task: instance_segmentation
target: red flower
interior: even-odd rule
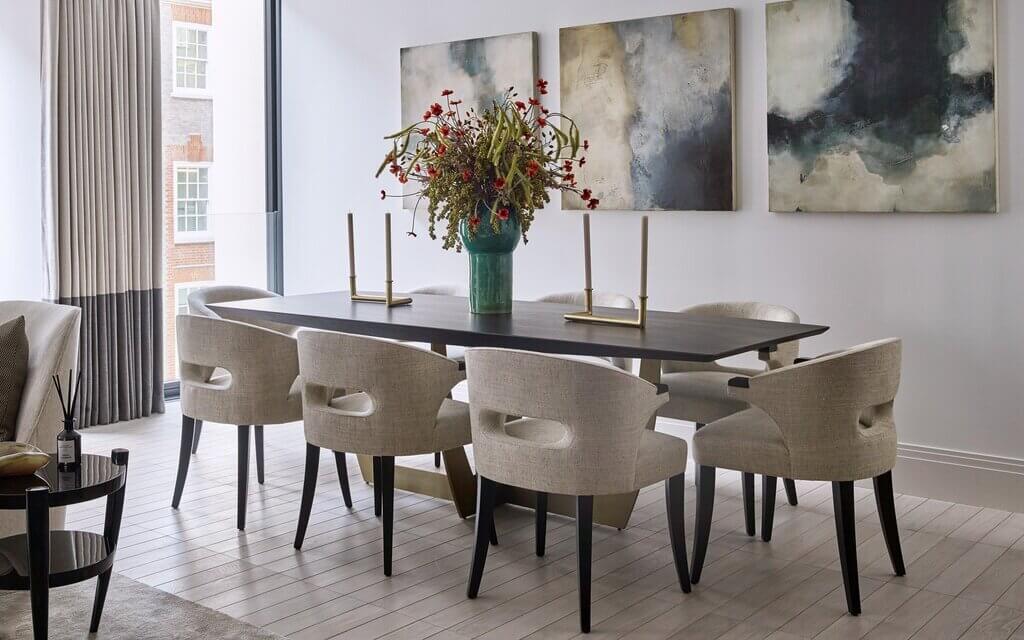
[[[571,171],[572,169],[572,162],[568,159],[564,161],[563,165],[563,169],[567,172]]]
[[[529,177],[533,177],[539,172],[540,168],[540,164],[534,160],[530,160],[527,165],[526,172]]]
[[[398,174],[400,170],[400,166],[396,164],[392,163],[389,168],[390,174],[391,172],[394,176]]]
[[[441,128],[441,133],[446,136],[450,133],[450,129],[447,125],[443,125]]]
[[[589,148],[589,140],[585,139],[583,142],[583,148],[584,150],[588,150]]]
[[[548,93],[547,88],[549,82],[543,79],[538,79],[537,84],[538,89],[540,94],[544,95]]]
[[[428,109],[424,114],[423,116],[423,120],[426,121],[430,120],[432,116],[432,112]]]
[[[536,123],[541,127],[543,127],[547,125],[547,120],[544,118],[537,118]]]
[[[506,181],[500,177],[494,180],[493,184],[496,189],[501,190],[506,186]]]
[[[430,113],[435,116],[441,116],[444,111],[443,107],[439,103],[434,103],[430,108]]]
[[[476,214],[469,216],[468,221],[470,227],[475,229],[480,223],[480,219]]]
[[[509,209],[503,207],[498,210],[497,215],[499,219],[504,221],[509,219],[510,213]]]
[[[582,157],[579,161],[579,166],[583,167],[586,163],[587,162],[585,157]]]
[[[563,181],[572,183],[575,179],[575,175],[572,173],[568,173],[563,177]]]
[[[398,180],[400,183],[404,184],[408,182],[408,179],[407,174],[403,173],[399,175]]]
[[[421,172],[421,166],[418,162],[414,167],[414,171],[418,173]]]
[[[535,98],[531,97],[528,100],[529,104],[533,106],[540,106],[540,101]]]
[[[420,134],[424,136],[428,136],[430,132],[429,128],[424,127],[418,130]]]
[[[593,198],[591,199],[590,199],[587,205],[587,208],[592,210],[596,209],[599,204],[600,200]]]
[[[432,179],[433,178],[435,178],[438,174],[438,170],[433,166],[429,166],[427,170],[428,177]]]
[[[454,94],[454,91],[450,89],[445,89],[441,92],[442,97],[448,96]]]
[[[523,101],[519,100],[518,100],[514,102],[514,104],[519,111],[523,111],[526,109],[526,105]]]
[[[386,197],[386,192],[385,190],[381,190],[381,198],[383,201]]]
[[[465,182],[469,182],[473,176],[473,172],[469,169],[463,169],[461,173],[462,178]]]
[[[463,104],[461,103],[464,102],[460,99],[455,99],[450,101],[450,104],[454,106],[455,105]]]
[[[592,193],[593,192],[589,189],[583,189],[582,194],[581,192],[581,197],[583,200],[587,200],[591,199]]]
[[[436,151],[436,155],[439,157],[444,156],[447,150],[446,146],[442,144],[443,145],[439,145]]]
[[[546,115],[547,115],[550,113],[549,109],[542,107],[541,110],[542,113]]]

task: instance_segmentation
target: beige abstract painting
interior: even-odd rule
[[[723,9],[560,29],[561,109],[574,118],[590,144],[586,165],[578,171],[581,184],[589,185],[605,210],[734,210],[734,11]],[[562,208],[580,211],[586,204],[576,196],[565,195]]]

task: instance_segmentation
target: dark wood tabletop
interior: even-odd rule
[[[313,328],[401,340],[468,346],[487,346],[563,354],[707,362],[825,333],[827,326],[732,318],[688,316],[673,312],[649,311],[645,329],[565,321],[563,314],[580,309],[557,303],[515,301],[511,315],[474,315],[469,312],[468,300],[463,297],[436,295],[412,295],[413,304],[388,308],[381,304],[351,301],[347,291],[334,292],[277,297],[210,305],[211,309],[225,318],[240,321],[265,320]],[[601,308],[596,310],[599,314],[629,317],[628,310]]]

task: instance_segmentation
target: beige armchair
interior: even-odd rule
[[[383,563],[385,575],[391,575],[392,560],[394,474],[395,456],[417,455],[463,447],[471,442],[468,405],[448,398],[451,388],[464,379],[461,364],[444,356],[409,345],[380,339],[330,332],[303,330],[298,333],[299,370],[302,382],[302,398],[307,449],[305,478],[294,547],[301,548],[310,515],[316,484],[320,447],[342,454],[346,452],[373,456],[375,511],[383,520]]]
[[[593,292],[593,306],[598,307],[604,307],[624,309],[635,309],[635,303],[631,297],[621,294],[606,292]],[[574,291],[549,294],[538,298],[538,302],[543,302],[572,305],[582,309],[586,303],[584,291]],[[602,363],[607,362],[618,368],[628,372],[633,370],[633,359],[617,357],[600,358],[585,356],[570,356],[574,359],[585,362]]]
[[[179,506],[188,470],[196,420],[238,425],[238,480],[237,525],[240,530],[245,528],[250,426],[255,425],[258,482],[264,483],[263,446],[263,426],[293,422],[303,419],[298,377],[298,359],[295,339],[274,331],[244,323],[195,315],[177,316],[177,337],[181,391],[182,429],[177,477],[172,502],[174,509]],[[343,490],[347,488],[347,473],[341,474],[340,468]],[[209,378],[207,372],[215,369],[222,372]]]
[[[66,377],[69,370],[77,370],[79,350],[81,308],[34,301],[0,301],[0,324],[21,316],[25,316],[25,325],[29,348],[28,374],[23,389],[15,430],[15,441],[31,444],[45,451],[51,452],[56,450],[56,437],[63,425],[63,416],[51,378],[54,373]],[[18,511],[0,511],[0,538],[25,532],[25,513]],[[50,529],[64,528],[65,509],[61,508],[50,509]]]
[[[670,539],[680,586],[684,592],[689,592],[683,520],[684,483],[687,449],[686,441],[647,429],[648,422],[668,399],[656,386],[616,368],[556,356],[488,348],[467,349],[467,366],[472,423],[473,447],[478,479],[476,537],[467,593],[469,598],[477,597],[483,572],[498,485],[509,485],[537,492],[537,554],[543,555],[544,512],[548,493],[577,496],[577,556],[579,580],[580,623],[583,633],[590,630],[591,533],[594,495],[629,493],[664,480]],[[508,416],[525,416],[507,423]]]
[[[746,409],[747,403],[728,394],[728,380],[736,376],[753,376],[768,370],[792,364],[800,352],[798,342],[780,344],[777,350],[771,353],[764,366],[758,368],[738,367],[715,362],[705,363],[667,361],[663,363],[662,383],[669,388],[670,402],[659,412],[661,416],[695,423],[698,431],[706,424]],[[727,317],[795,323],[799,323],[799,315],[784,306],[757,302],[721,302],[693,306],[679,312],[687,315],[707,317]],[[755,532],[754,474],[743,474],[742,487],[747,535],[753,536]],[[784,484],[789,504],[796,506],[798,500],[794,480],[784,477]],[[762,523],[762,537],[767,541],[770,537],[770,527],[766,538],[764,523]],[[762,492],[769,488],[763,478]]]
[[[891,472],[896,460],[897,446],[893,407],[900,379],[901,341],[895,338],[870,343],[747,378],[738,378],[730,383],[730,393],[751,408],[711,423],[693,437],[693,454],[700,471],[692,581],[699,582],[708,542],[713,512],[715,468],[724,468],[779,477],[831,482],[840,560],[849,612],[854,615],[861,613],[857,565],[853,481],[873,478],[878,512],[895,575],[905,575],[896,519]],[[764,496],[766,513],[774,500],[774,491]]]

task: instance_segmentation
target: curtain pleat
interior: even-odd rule
[[[43,17],[44,153],[44,230],[47,241],[48,298],[83,308],[80,364],[83,374],[80,422],[82,427],[132,419],[163,411],[162,217],[159,0],[45,0]]]

